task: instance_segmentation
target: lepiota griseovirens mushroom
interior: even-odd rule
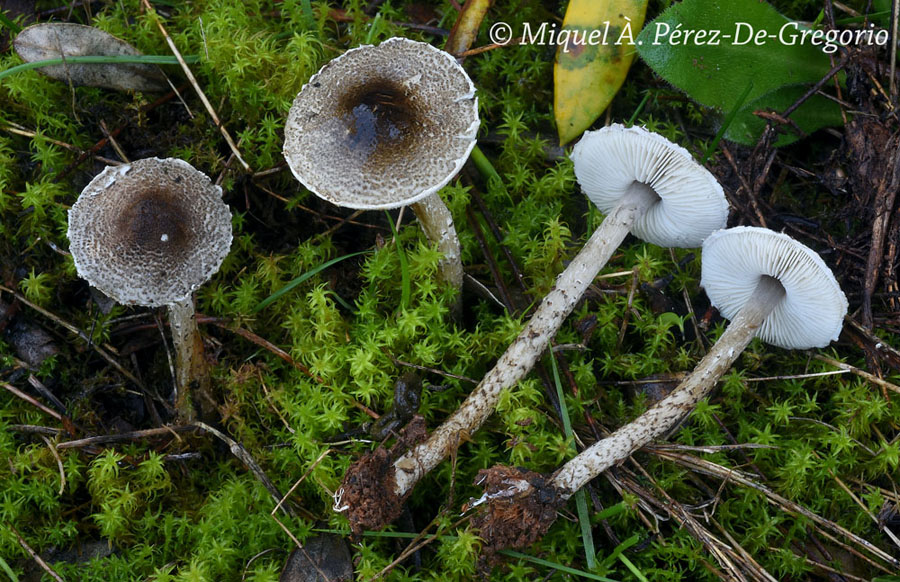
[[[815,252],[784,234],[758,227],[738,227],[713,233],[703,244],[701,284],[713,304],[730,323],[725,331],[691,373],[668,395],[633,421],[587,448],[549,477],[508,467],[499,466],[480,472],[476,483],[486,488],[486,493],[471,505],[483,505],[474,521],[489,551],[529,545],[541,537],[555,520],[557,510],[578,490],[609,467],[625,459],[642,446],[670,431],[692,411],[700,400],[707,396],[753,338],[785,349],[806,349],[826,346],[838,338],[847,309],[847,301],[831,271]]]
[[[295,177],[310,191],[339,206],[357,209],[388,209],[410,205],[428,239],[442,252],[438,275],[456,289],[459,302],[463,281],[460,246],[451,213],[436,192],[459,172],[475,145],[479,121],[475,88],[465,71],[451,55],[428,44],[403,38],[391,38],[376,46],[359,46],[330,61],[303,86],[290,110],[285,129],[284,156]]]
[[[728,206],[721,187],[710,173],[694,161],[688,151],[643,128],[614,125],[585,135],[572,152],[576,176],[585,193],[607,216],[556,282],[519,335],[457,410],[421,444],[416,445],[385,468],[368,456],[351,466],[335,496],[335,510],[347,512],[352,530],[378,529],[393,520],[400,511],[402,501],[418,481],[479,428],[494,410],[504,390],[512,387],[528,373],[600,270],[630,232],[651,243],[663,246],[696,247],[712,232],[723,227],[727,218]]]
[[[231,212],[222,199],[222,188],[211,183],[208,177],[183,160],[148,158],[123,165],[107,167],[86,186],[69,212],[68,237],[77,273],[91,285],[121,304],[152,307],[167,306],[176,355],[176,385],[175,406],[179,421],[193,421],[195,414],[190,398],[191,382],[207,382],[206,368],[202,353],[202,342],[194,315],[192,293],[216,272],[230,249],[232,239]]]

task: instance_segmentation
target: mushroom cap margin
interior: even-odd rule
[[[222,188],[212,184],[208,176],[181,159],[146,158],[120,166],[108,166],[86,186],[69,212],[68,236],[72,255],[78,274],[93,286],[120,303],[156,307],[185,300],[217,271],[230,249],[232,240],[231,211],[222,199]],[[162,202],[156,203],[149,195],[164,191]],[[160,240],[147,241],[141,237],[149,234]]]
[[[715,232],[703,243],[701,283],[712,303],[726,319],[734,319],[753,292],[761,275],[767,275],[777,279],[785,289],[786,295],[766,318],[757,333],[757,337],[769,344],[788,349],[823,348],[839,336],[848,305],[847,300],[832,272],[817,253],[785,234],[758,227],[740,226]]]
[[[633,182],[641,182],[651,187],[660,198],[631,228],[631,233],[646,241],[660,246],[689,248],[698,247],[709,234],[725,227],[729,208],[721,186],[711,173],[695,161],[688,151],[663,137],[638,126],[627,128],[620,124],[614,124],[595,131],[587,131],[571,152],[577,179],[587,197],[604,213],[610,213]]]
[[[318,196],[340,206],[359,209],[389,209],[414,203],[442,188],[459,172],[475,145],[477,131],[480,124],[474,84],[453,56],[426,43],[395,36],[376,46],[365,45],[351,49],[324,65],[302,88],[293,102],[286,124],[283,154],[296,179]],[[342,93],[358,89],[366,82],[387,81],[407,89],[426,124],[408,154],[373,168],[365,148],[360,152],[348,147],[346,136],[352,132],[348,120],[339,116],[336,105]]]

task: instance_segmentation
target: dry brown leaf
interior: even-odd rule
[[[138,56],[143,54],[129,44],[99,29],[79,24],[61,23],[44,23],[28,27],[18,34],[13,43],[16,51],[25,62],[32,62],[78,56]],[[118,90],[157,91],[165,90],[168,86],[162,73],[155,65],[124,63],[85,64],[67,63],[43,67],[37,70],[49,77],[79,86],[101,87]]]

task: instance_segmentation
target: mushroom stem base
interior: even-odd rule
[[[529,322],[503,355],[456,411],[426,441],[395,461],[397,495],[401,497],[411,490],[418,480],[436,466],[481,426],[494,410],[504,389],[512,387],[529,372],[599,271],[627,235],[631,226],[659,197],[648,187],[630,189],[617,206],[606,218],[566,269],[559,275],[555,286],[543,300]]]
[[[169,305],[170,326],[176,353],[176,384],[175,405],[177,418],[180,422],[185,423],[195,420],[195,413],[191,398],[192,384],[199,382],[205,382],[207,375],[206,363],[203,357],[202,341],[194,314],[194,308],[191,296],[186,299]]]
[[[592,479],[614,464],[625,459],[642,446],[666,433],[689,415],[699,401],[707,396],[720,378],[730,367],[754,337],[765,319],[785,295],[784,287],[774,278],[763,275],[750,298],[722,335],[689,376],[667,396],[632,422],[620,428],[608,437],[597,442],[571,460],[559,470],[552,480],[551,485],[564,492],[562,497],[568,498]]]

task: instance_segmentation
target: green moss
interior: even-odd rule
[[[177,100],[151,106],[157,96],[68,87],[31,71],[4,79],[0,92],[0,246],[4,284],[89,334],[98,345],[113,344],[116,359],[141,375],[152,403],[172,390],[167,360],[148,310],[120,307],[101,315],[64,251],[67,209],[103,162],[76,160],[103,137],[94,119],[103,118],[129,156],[180,156],[221,180],[234,216],[235,244],[218,274],[197,292],[198,312],[225,319],[287,351],[297,366],[229,331],[205,324],[221,428],[241,442],[282,493],[306,475],[291,495],[301,515],[281,520],[302,541],[317,524],[346,529],[345,518],[331,511],[332,497],[349,463],[373,444],[344,436],[371,419],[361,407],[384,414],[392,405],[394,380],[406,370],[396,360],[479,380],[523,327],[524,319],[466,293],[464,321],[450,320],[453,293],[436,282],[439,254],[407,214],[395,242],[381,213],[366,213],[339,227],[337,220],[350,214],[318,201],[283,171],[247,177],[233,160],[225,171],[230,151],[190,86],[180,92],[190,112]],[[0,480],[0,523],[13,525],[38,552],[71,549],[86,541],[105,542],[115,551],[82,565],[58,560],[53,567],[67,580],[275,580],[293,543],[270,515],[275,502],[253,474],[208,435],[59,451],[67,483],[61,495],[59,464],[44,442],[9,425],[62,425],[4,390],[0,402]],[[849,375],[750,382],[754,377],[799,375],[832,369],[821,362],[755,342],[671,440],[681,445],[707,446],[750,442],[767,448],[693,453],[725,467],[763,476],[767,487],[868,539],[881,540],[875,525],[837,483],[847,482],[873,515],[882,509],[900,462],[900,447],[894,438],[900,410],[870,385]],[[468,57],[465,65],[478,87],[482,149],[501,179],[488,180],[468,171],[441,191],[457,223],[466,272],[491,288],[495,283],[466,211],[471,208],[519,310],[538,303],[602,218],[578,191],[571,162],[552,151],[552,50],[519,45]],[[398,24],[415,20],[414,2],[384,2],[374,17],[365,13],[366,1],[346,2],[340,21],[326,3],[315,2],[310,20],[301,0],[205,1],[154,5],[181,52],[200,56],[192,71],[254,172],[279,168],[285,115],[295,94],[321,65],[350,47],[400,34],[440,44],[440,40]],[[682,301],[688,295],[701,325],[707,302],[699,288],[699,259],[628,239],[602,273],[636,273],[601,279],[555,338],[578,393],[563,379],[566,404],[577,435],[584,443],[629,421],[652,404],[652,395],[624,382],[691,370],[705,351]],[[502,462],[550,472],[572,454],[541,377],[534,373],[502,397],[498,413],[460,449],[455,465],[441,464],[409,498],[417,529],[447,506],[439,522],[449,535],[421,551],[422,569],[404,563],[388,579],[471,579],[478,542],[467,526],[448,528],[465,499],[481,492],[471,484],[478,470]],[[660,487],[679,502],[708,508],[727,531],[777,578],[804,579],[811,569],[798,555],[814,526],[769,503],[759,491],[709,478],[641,452],[644,488]],[[38,313],[23,308],[24,318],[51,331],[60,353],[32,372],[61,398],[82,436],[155,426],[148,413],[128,412],[143,396],[82,342]],[[713,580],[711,555],[687,529],[649,519],[638,499],[599,480],[591,497],[608,507],[626,497],[631,508],[605,521],[620,540],[637,534],[640,542],[625,555],[650,580]],[[700,153],[715,130],[707,112],[658,84],[638,62],[609,114],[614,121],[628,120],[646,93],[650,95],[636,120]],[[152,54],[169,54],[154,18],[141,11],[138,0],[98,4],[92,23]],[[444,419],[473,387],[465,380],[426,373],[420,411],[431,428]],[[584,567],[579,524],[561,518],[530,553],[566,565]],[[789,176],[773,192],[772,204],[807,211],[813,198],[830,233],[847,233],[829,202]],[[490,11],[488,20],[520,25],[562,16],[563,5],[500,1]],[[353,546],[357,576],[370,577],[389,564],[400,550],[392,540],[368,537]],[[323,271],[258,312],[259,302],[324,262],[358,251],[369,251]],[[29,558],[10,529],[0,527],[0,553],[21,577]],[[633,575],[619,560],[602,561],[617,546],[595,528],[601,574],[620,580]],[[545,567],[513,560],[508,570],[493,572],[498,581],[546,576]],[[401,302],[398,245],[407,258],[411,293],[406,307]],[[640,289],[671,276],[662,308]],[[17,367],[15,345],[4,335],[0,347],[5,370]],[[457,14],[448,1],[434,6],[440,26],[450,28]],[[863,368],[856,350],[840,343],[829,354]],[[521,294],[501,243],[522,270],[527,291]],[[502,236],[496,241],[475,197],[479,196]],[[176,87],[185,84],[178,67],[165,68]],[[5,381],[27,390],[24,378],[5,371]],[[0,69],[19,63],[10,53],[0,55]],[[795,7],[799,18],[818,5],[807,2]],[[724,327],[713,323],[707,337],[713,341]],[[597,321],[590,335],[578,322]],[[198,453],[185,461],[166,455]],[[96,153],[117,157],[107,145]]]

